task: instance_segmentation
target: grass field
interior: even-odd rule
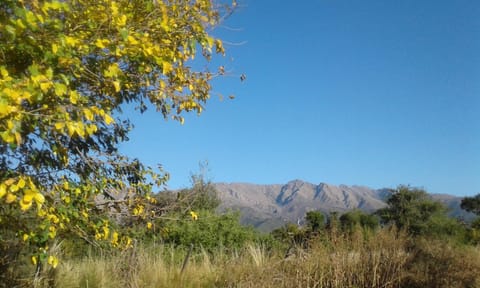
[[[207,252],[202,249],[195,249],[189,256],[188,249],[162,245],[138,246],[127,251],[111,253],[92,253],[88,256],[72,259],[63,259],[57,269],[46,270],[36,281],[35,287],[86,287],[90,288],[133,287],[381,287],[480,287],[480,248],[471,246],[458,246],[445,240],[417,238],[414,243],[405,233],[387,229],[382,229],[367,235],[359,231],[349,234],[325,235],[313,239],[303,247],[289,247],[288,251],[284,249],[271,249],[258,244],[248,244],[241,249],[230,251],[219,249],[213,252]],[[61,245],[57,251],[62,258]]]

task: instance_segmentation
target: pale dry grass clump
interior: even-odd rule
[[[59,267],[56,279],[57,287],[73,288],[75,287],[104,288],[122,287],[123,283],[121,275],[118,275],[118,264],[106,257],[99,256],[73,261],[63,261]]]
[[[480,287],[480,246],[470,246],[460,245],[443,240],[435,239],[419,239],[412,250],[413,259],[409,264],[408,270],[409,274],[405,282],[405,287],[433,287],[447,287],[451,288],[472,287]]]
[[[308,249],[299,249],[291,256],[285,259],[278,256],[265,260],[263,265],[254,268],[250,265],[242,263],[235,263],[234,267],[227,268],[219,286],[230,287],[399,287],[405,276],[404,268],[410,256],[406,251],[407,238],[405,234],[387,230],[382,230],[366,239],[362,235],[354,234],[348,236],[338,235],[333,238],[319,239],[312,240]],[[234,276],[228,271],[236,271]]]
[[[203,251],[191,258],[183,273],[181,271],[182,266],[181,263],[185,256],[172,248],[161,247],[156,249],[145,249],[141,248],[133,249],[115,255],[88,257],[81,260],[65,261],[60,265],[56,279],[57,287],[65,287],[69,288],[84,287],[107,288],[128,287],[132,288],[141,287],[211,287],[214,280],[214,268],[207,253]]]
[[[319,288],[348,287],[480,287],[480,248],[451,243],[444,240],[414,238],[408,237],[406,233],[392,229],[381,229],[375,232],[356,231],[347,234],[337,233],[324,234],[312,239],[301,248],[297,247],[287,258],[281,249],[269,249],[259,244],[249,244],[240,250],[226,252],[220,249],[212,254],[200,249],[188,256],[187,266],[182,267],[188,251],[168,246],[141,247],[115,254],[90,256],[76,260],[63,260],[54,273],[46,276],[51,279],[36,287],[96,288],[125,287],[248,287],[315,287]]]

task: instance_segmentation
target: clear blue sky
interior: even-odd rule
[[[191,115],[183,126],[173,121],[166,122],[152,111],[143,115],[129,114],[136,126],[128,143],[122,144],[122,151],[151,165],[162,164],[171,175],[169,188],[180,188],[189,186],[189,175],[198,170],[199,161],[209,161],[210,179],[216,182],[247,182],[263,184],[281,184],[293,179],[302,179],[310,182],[369,186],[373,188],[392,187],[403,184],[423,187],[432,193],[446,193],[464,196],[480,193],[480,0],[369,0],[365,1],[327,0],[293,1],[239,0],[240,9],[213,33],[234,45],[227,45],[227,57],[219,60],[235,75],[214,81],[214,95],[201,116]],[[235,100],[220,100],[216,93],[235,94]],[[248,79],[240,84],[239,77],[244,72]]]

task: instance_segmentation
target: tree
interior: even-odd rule
[[[215,187],[207,177],[208,170],[208,162],[207,161],[199,163],[199,171],[196,173],[191,175],[191,181],[192,187],[188,189],[182,189],[178,194],[178,200],[183,200],[183,203],[187,204],[189,209],[196,211],[197,210],[207,210],[213,212],[216,210],[221,203],[221,201],[218,195],[218,191]]]
[[[360,210],[353,210],[355,211],[350,211],[341,215],[339,219],[343,229],[349,231],[353,231],[355,227],[359,226],[366,229],[372,229],[370,230],[376,229],[379,225],[379,220],[376,215],[368,214]]]
[[[478,195],[471,197],[467,197],[463,198],[460,205],[462,209],[480,216],[480,194],[476,194]]]
[[[466,197],[462,199],[460,206],[462,209],[480,216],[480,193],[475,196],[471,197]],[[478,217],[472,221],[467,229],[467,236],[470,242],[474,244],[480,243],[480,217]]]
[[[425,190],[406,186],[399,186],[387,201],[388,207],[379,210],[375,213],[380,216],[382,222],[386,224],[393,223],[400,229],[405,229],[410,233],[414,235],[431,234],[454,234],[458,232],[459,225],[454,220],[449,218],[446,214],[447,210],[442,203],[431,200],[431,199]]]
[[[127,248],[132,241],[111,230],[110,222],[102,213],[94,214],[96,196],[103,195],[108,199],[120,190],[130,195],[119,201],[136,216],[145,217],[145,203],[154,188],[163,185],[169,175],[145,166],[137,160],[121,155],[117,149],[119,143],[128,139],[128,133],[131,128],[129,121],[121,118],[121,108],[132,104],[143,113],[151,105],[166,118],[172,118],[183,123],[183,114],[187,112],[201,113],[204,105],[210,96],[212,78],[223,73],[223,69],[211,73],[209,68],[195,70],[189,63],[199,54],[208,61],[216,54],[225,54],[221,40],[212,37],[208,31],[220,21],[223,8],[215,6],[211,0],[162,0],[3,0],[0,6],[0,229],[18,237],[23,242],[45,247],[60,233],[74,233],[89,241],[106,241],[115,246]],[[37,256],[46,260],[48,251]]]
[[[307,211],[305,218],[307,222],[307,225],[313,233],[318,231],[325,226],[325,218],[322,212],[318,211],[309,211],[308,213]]]

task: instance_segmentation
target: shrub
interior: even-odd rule
[[[408,275],[404,283],[404,287],[448,287],[452,288],[459,287],[480,287],[480,251],[478,247],[459,245],[446,240],[429,238],[422,238],[415,241],[411,250],[412,258],[407,267]]]

